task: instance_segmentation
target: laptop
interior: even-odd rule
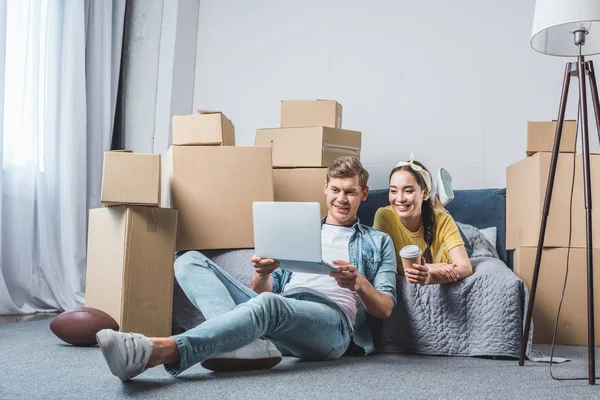
[[[298,272],[318,274],[328,274],[337,268],[333,265],[322,261],[321,225],[320,206],[318,202],[253,202],[253,211],[255,254],[263,258],[271,258],[277,260],[280,264],[280,268],[293,272]]]

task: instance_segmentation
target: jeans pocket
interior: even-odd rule
[[[351,341],[349,341],[345,343],[337,346],[333,346],[331,351],[322,359],[324,360],[334,360],[339,358],[345,353],[349,346],[350,342]]]

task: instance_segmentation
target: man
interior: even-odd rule
[[[374,352],[374,347],[366,314],[383,319],[390,315],[396,303],[396,259],[393,243],[388,235],[360,224],[356,216],[359,205],[368,195],[368,173],[357,159],[339,156],[328,168],[324,190],[327,198],[328,213],[322,225],[323,260],[336,264],[337,269],[329,275],[293,273],[279,269],[277,261],[253,256],[252,262],[255,269],[250,290],[199,252],[186,252],[175,261],[175,276],[189,299],[203,314],[207,320],[193,329],[169,338],[148,338],[142,335],[103,330],[97,334],[98,343],[112,373],[124,381],[158,365],[164,365],[169,373],[176,376],[199,361],[204,367],[218,371],[232,365],[242,368],[272,367],[281,360],[282,354],[312,360],[326,360],[339,358],[350,348],[363,355]]]

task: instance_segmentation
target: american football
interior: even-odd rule
[[[119,327],[118,323],[109,315],[105,312],[95,308],[89,307],[81,307],[71,311],[62,313],[53,319],[50,325],[51,331],[59,338],[65,342],[74,346],[92,346],[97,344],[95,334],[102,329],[112,329],[118,331]]]

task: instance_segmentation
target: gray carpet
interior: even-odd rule
[[[499,360],[476,358],[438,357],[397,354],[376,355],[364,358],[348,358],[327,362],[304,362],[291,358],[286,358],[272,370],[235,373],[211,373],[198,365],[193,367],[178,378],[172,378],[160,367],[148,371],[126,384],[111,375],[98,348],[77,348],[64,344],[50,332],[48,319],[33,321],[0,323],[0,399],[117,399],[121,398],[176,399],[184,398],[205,399],[380,399],[386,398],[479,399],[493,398],[532,399],[577,399],[600,398],[600,386],[591,386],[585,381],[555,381],[550,378],[547,364],[527,363],[525,367],[518,367],[518,360]],[[587,367],[586,348],[559,346],[556,355],[571,358],[571,362],[554,366],[555,373],[564,376],[586,376]],[[549,354],[549,345],[535,347]]]

